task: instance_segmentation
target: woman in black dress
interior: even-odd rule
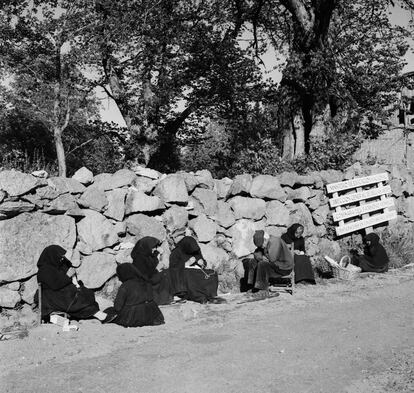
[[[374,233],[369,233],[364,239],[364,255],[359,255],[352,259],[352,263],[360,267],[362,272],[367,272],[384,273],[388,271],[389,258],[385,249],[380,243],[380,239],[378,235]]]
[[[158,306],[153,299],[152,283],[144,279],[138,272],[134,265],[129,263],[125,263],[117,266],[117,274],[122,284],[119,289],[114,302],[114,308],[117,314],[116,323],[125,327],[132,327],[156,325],[164,324],[164,318],[162,313]]]
[[[217,298],[218,278],[217,273],[210,269],[205,269],[206,263],[202,256],[200,248],[195,239],[189,236],[186,236],[178,242],[175,248],[170,255],[169,269],[171,285],[171,291],[172,295],[185,299],[201,303],[220,303],[223,299]]]
[[[170,294],[170,283],[167,270],[162,271],[158,271],[157,267],[159,263],[158,255],[162,252],[160,240],[154,237],[147,236],[139,240],[134,247],[131,253],[132,263],[136,270],[139,278],[152,285],[152,290],[154,301],[159,305],[169,304],[172,298]]]
[[[47,318],[53,312],[62,312],[67,313],[73,320],[85,319],[94,317],[105,323],[111,322],[115,317],[115,315],[105,313],[99,310],[93,291],[83,286],[77,279],[72,264],[65,256],[67,251],[59,245],[52,245],[45,248],[41,254],[37,264],[38,268],[37,279],[41,286],[41,316]]]
[[[286,233],[281,236],[282,240],[284,240],[287,245],[293,246],[294,258],[294,263],[295,283],[303,282],[304,283],[316,284],[314,274],[313,268],[309,257],[304,253],[306,253],[305,246],[305,242],[303,236],[304,228],[302,224],[295,223],[289,227]]]

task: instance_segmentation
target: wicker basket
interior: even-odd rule
[[[360,268],[356,266],[349,263],[349,256],[344,256],[339,263],[339,264],[334,261],[334,263],[330,263],[330,265],[332,269],[332,274],[334,278],[337,278],[343,280],[352,280],[358,277],[361,270]],[[347,265],[344,268],[343,265]]]

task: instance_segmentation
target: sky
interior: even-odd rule
[[[101,112],[102,120],[110,122],[112,121],[122,126],[126,126],[118,109],[111,99],[110,100],[102,90],[97,92],[98,96],[101,100],[102,107]],[[265,78],[270,77],[277,82],[280,81],[281,75],[279,71],[273,71],[274,66],[276,65],[274,53],[270,51],[262,57],[264,65],[262,68]],[[408,25],[411,17],[411,12],[403,9],[397,5],[391,11],[390,18],[391,22],[397,25],[406,26]],[[410,47],[405,57],[407,63],[402,72],[414,71],[414,41],[409,41]]]

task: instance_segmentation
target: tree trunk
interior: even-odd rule
[[[66,177],[67,173],[66,172],[66,162],[65,153],[62,140],[62,128],[58,126],[55,126],[53,131],[56,150],[58,163],[59,172],[59,176],[64,177]]]
[[[295,138],[294,158],[295,157],[296,158],[301,156],[305,154],[305,126],[303,118],[303,116],[299,113],[294,116],[293,122],[293,126]]]

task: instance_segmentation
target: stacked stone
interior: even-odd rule
[[[72,178],[42,178],[12,170],[0,171],[0,307],[13,308],[21,302],[32,304],[37,285],[36,278],[36,264],[42,250],[50,244],[58,244],[67,249],[73,249],[75,258],[82,260],[77,275],[88,288],[100,289],[115,275],[117,263],[131,262],[130,252],[135,243],[144,236],[153,236],[161,240],[165,251],[161,257],[160,268],[167,267],[170,250],[186,233],[197,238],[206,261],[221,274],[233,274],[237,279],[242,273],[241,259],[251,254],[255,248],[252,239],[255,230],[264,229],[271,234],[280,236],[291,223],[299,222],[304,225],[308,254],[312,256],[330,248],[335,251],[337,243],[327,238],[327,226],[331,212],[325,190],[325,184],[386,171],[390,172],[390,182],[401,222],[414,222],[414,185],[411,173],[398,167],[364,167],[357,164],[342,172],[331,170],[301,175],[288,171],[277,176],[243,174],[234,178],[214,179],[208,170],[189,173],[162,174],[152,169],[139,167],[134,170],[122,169],[113,174],[103,173],[95,176],[86,168],[79,169]]]

